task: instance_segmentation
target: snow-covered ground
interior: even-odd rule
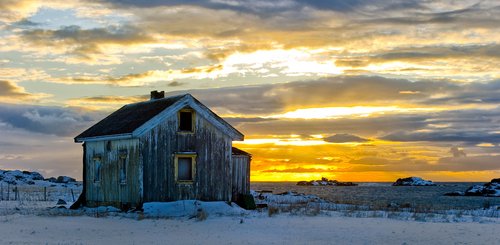
[[[24,201],[0,201],[0,244],[496,244],[500,230],[499,207],[492,207],[479,213],[419,214],[403,211],[392,212],[363,210],[362,208],[329,203],[313,195],[286,193],[279,195],[253,192],[259,204],[267,204],[268,208],[252,211],[244,210],[233,204],[231,206],[224,202],[205,202],[190,200],[165,203],[144,203],[144,211],[132,212],[122,212],[112,207],[87,208],[78,210],[70,210],[60,207],[55,207],[55,202]]]
[[[321,215],[312,217],[302,216],[280,215],[270,217],[264,216],[236,217],[232,216],[220,217],[209,217],[203,221],[197,221],[193,219],[146,219],[140,220],[117,217],[110,217],[98,218],[85,216],[71,217],[25,216],[26,215],[14,215],[0,216],[0,244],[497,244],[500,225],[492,223],[434,223],[412,222],[389,219],[373,218],[353,218]]]
[[[18,200],[0,200],[0,244],[241,244],[437,244],[497,244],[500,231],[500,206],[492,205],[481,209],[437,211],[433,210],[416,210],[404,207],[388,208],[384,210],[373,210],[368,206],[333,203],[316,196],[289,192],[278,194],[251,191],[261,209],[251,211],[242,209],[235,204],[228,204],[224,202],[204,202],[191,200],[163,203],[145,203],[142,210],[124,212],[112,207],[86,208],[75,210],[67,210],[73,198],[70,191],[73,187],[76,197],[82,185],[77,183],[50,183],[45,180],[37,180],[36,174],[12,179],[7,176],[21,176],[18,172],[6,174],[4,180],[8,181],[15,180],[19,193]],[[50,198],[41,197],[39,191],[32,191],[48,187]],[[59,198],[66,201],[67,205],[55,205]],[[32,179],[36,184],[27,184]],[[0,180],[0,185],[6,184]]]

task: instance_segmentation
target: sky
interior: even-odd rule
[[[240,0],[137,1],[129,0],[0,0],[0,169],[31,169],[48,176],[67,175],[82,179],[82,146],[73,142],[74,137],[123,105],[149,99],[150,90],[163,90],[168,95],[190,93],[245,134],[245,141],[233,144],[253,154],[251,175],[252,181],[292,181],[318,179],[322,177],[344,181],[393,181],[400,177],[417,176],[436,181],[488,181],[500,174],[500,1],[363,0],[333,1],[309,0],[244,1]]]

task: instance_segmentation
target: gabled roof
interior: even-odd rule
[[[230,136],[234,140],[243,140],[243,135],[229,124],[188,93],[183,95],[173,96],[161,99],[157,99],[141,102],[125,105],[79,135],[75,137],[75,142],[80,142],[96,140],[104,140],[119,139],[137,137],[160,123],[173,113],[177,113],[178,110],[188,106],[195,110],[197,114],[202,116],[209,121],[215,126]]]

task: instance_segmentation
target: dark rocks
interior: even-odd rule
[[[56,205],[66,205],[67,204],[66,201],[65,201],[61,199],[58,200]]]
[[[498,179],[500,178],[494,179],[489,182],[482,185],[475,185],[470,187],[465,191],[464,195],[467,196],[479,196],[496,197],[500,197],[500,179]]]
[[[66,176],[60,176],[56,178],[52,177],[47,179],[44,178],[40,173],[36,172],[16,170],[0,170],[0,180],[7,184],[14,185],[36,185],[38,181],[47,181],[52,183],[67,184],[71,183],[73,184],[77,184],[76,179]]]
[[[437,186],[431,181],[423,180],[422,178],[416,177],[410,177],[406,178],[400,178],[395,182],[391,185],[394,186]]]
[[[449,192],[444,194],[444,196],[464,196],[464,192],[460,191],[452,191],[454,192]]]
[[[77,181],[73,178],[66,176],[58,176],[57,178],[53,177],[51,177],[47,179],[44,180],[54,183],[66,183],[75,182]]]
[[[497,179],[493,179],[489,182],[482,185],[476,185],[469,187],[465,192],[457,191],[443,194],[446,196],[475,196],[496,197],[500,197],[500,178],[495,178]]]
[[[73,177],[63,176],[58,176],[56,180],[56,183],[65,183],[76,182],[76,179],[72,178]]]
[[[40,173],[36,172],[31,172],[31,176],[32,180],[44,180],[44,178]]]
[[[336,180],[329,180],[326,178],[322,178],[321,180],[301,181],[297,182],[297,185],[302,186],[357,186],[357,184],[350,182],[340,182]]]
[[[49,181],[50,182],[55,183],[57,179],[55,177],[52,177],[45,179],[45,181]]]

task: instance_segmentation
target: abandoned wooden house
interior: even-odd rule
[[[208,201],[236,201],[237,197],[249,193],[250,175],[250,154],[232,147],[232,141],[242,141],[245,136],[189,94],[164,98],[164,92],[151,91],[151,100],[125,105],[76,137],[74,142],[83,143],[83,169],[84,189],[78,203],[85,206],[111,205],[124,208],[141,206],[143,202],[157,202],[193,199]]]

